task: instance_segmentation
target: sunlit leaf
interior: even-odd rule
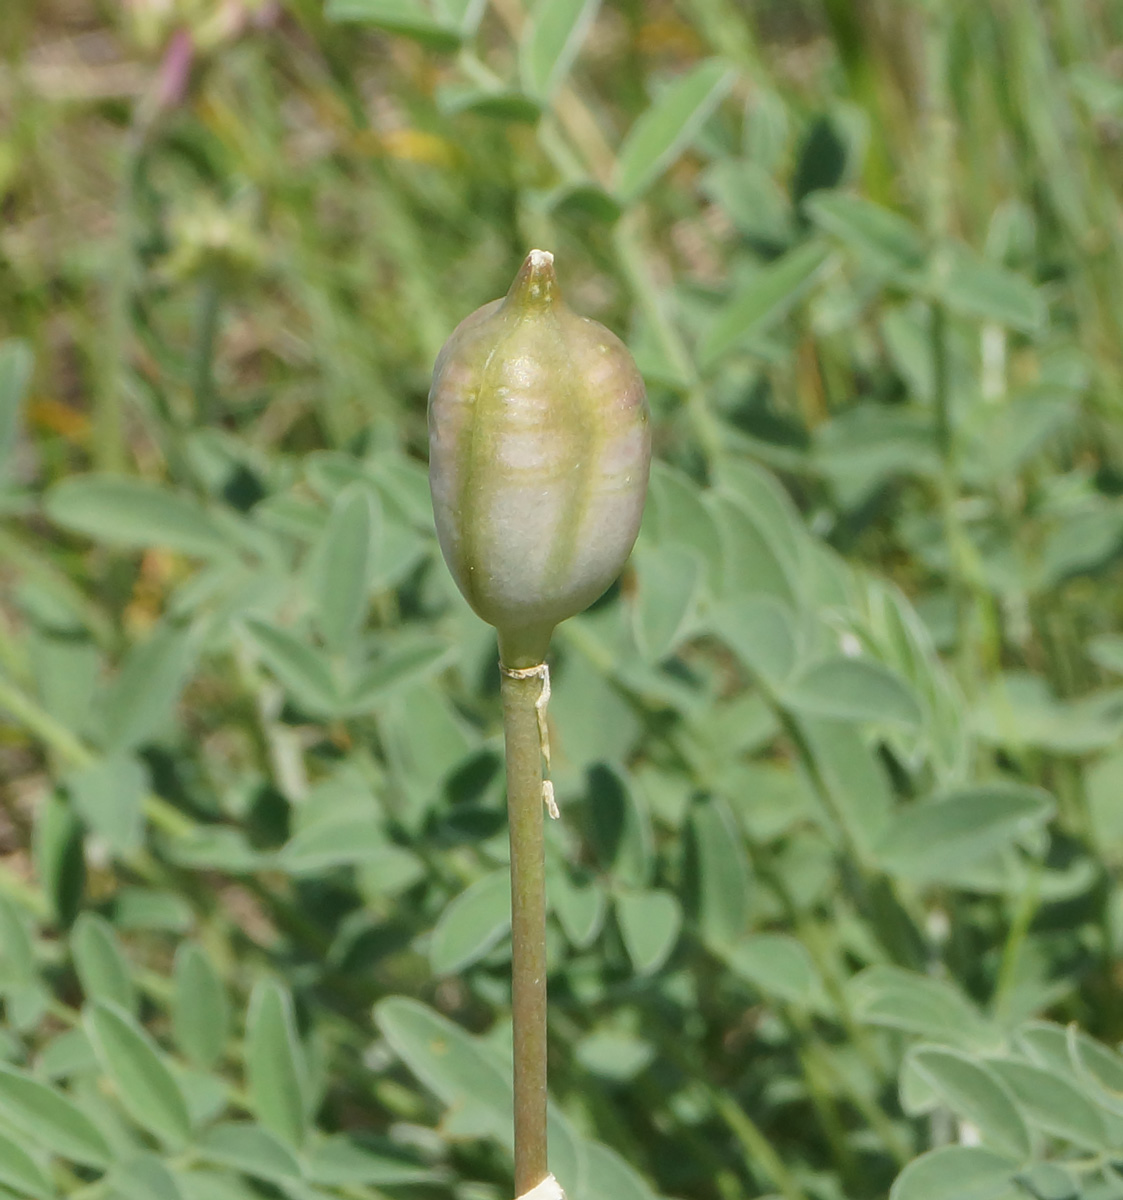
[[[542,0],[534,9],[524,31],[520,62],[523,85],[530,94],[547,100],[565,78],[595,18],[600,5],[600,0]]]
[[[229,540],[222,528],[195,500],[177,491],[140,479],[106,475],[84,475],[64,479],[47,493],[46,514],[59,526],[102,542],[128,549],[141,549],[157,546],[200,558],[230,555]]]
[[[711,59],[699,64],[664,90],[633,125],[620,149],[616,162],[615,191],[622,202],[629,203],[638,198],[690,143],[732,85],[734,74],[729,65],[718,59]]]

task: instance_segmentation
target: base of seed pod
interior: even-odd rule
[[[545,661],[550,642],[555,626],[551,625],[516,629],[497,629],[500,662],[503,667],[514,670],[534,668]]]

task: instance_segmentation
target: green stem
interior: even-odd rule
[[[512,1009],[514,1052],[514,1178],[516,1195],[523,1195],[547,1177],[547,1071],[545,926],[546,922],[542,771],[538,716],[535,706],[544,683],[537,676],[515,677],[503,671],[501,683],[505,739],[510,843],[512,912]]]
[[[1044,862],[1038,858],[1031,866],[1026,886],[1019,897],[1003,948],[991,1005],[992,1010],[1001,1020],[1008,1017],[1011,998],[1017,979],[1017,971],[1022,950],[1040,902],[1040,885],[1044,870]]]

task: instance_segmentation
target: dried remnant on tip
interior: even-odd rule
[[[554,266],[554,258],[552,252],[535,249],[528,254],[509,291],[504,304],[515,303],[549,303],[559,299],[557,278]]]

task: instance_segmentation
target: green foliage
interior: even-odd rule
[[[554,250],[566,297],[625,338],[647,380],[658,452],[640,542],[620,586],[555,636],[550,736],[561,821],[548,823],[551,1164],[572,1200],[782,1196],[787,1200],[1121,1200],[1123,703],[1118,570],[1123,543],[1123,248],[1118,227],[1121,17],[1109,3],[852,5],[568,0],[288,0],[287,4],[57,5],[7,0],[0,36],[0,1195],[127,1200],[302,1200],[510,1196],[511,1109],[507,852],[494,638],[468,611],[439,560],[425,474],[425,396],[434,356],[460,318],[502,293],[531,245]]]

